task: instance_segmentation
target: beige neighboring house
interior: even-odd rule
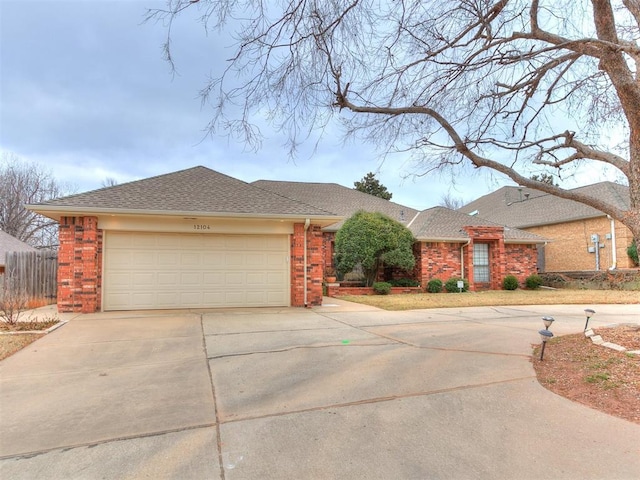
[[[5,273],[6,252],[26,251],[36,251],[35,248],[8,234],[1,230],[0,231],[0,275]]]
[[[551,240],[547,244],[539,248],[538,264],[540,271],[553,272],[584,271],[635,268],[627,253],[627,249],[633,241],[631,231],[625,226],[602,212],[583,204],[524,187],[508,186],[503,187],[464,206],[459,211],[484,218],[503,225],[507,225],[533,233]],[[623,209],[629,209],[629,192],[628,187],[611,182],[603,182],[573,189],[578,192],[598,197]]]

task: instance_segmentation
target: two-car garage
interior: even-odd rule
[[[231,234],[173,233],[157,233],[118,231],[107,231],[104,238],[103,285],[103,310],[234,307],[289,306],[290,300],[289,235],[277,234],[235,235]]]

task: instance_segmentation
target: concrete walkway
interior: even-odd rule
[[[538,384],[530,361],[531,345],[539,342],[540,317],[551,314],[557,319],[552,328],[556,335],[583,331],[584,318],[581,306],[490,307],[389,312],[327,298],[324,306],[312,309],[244,309],[179,312],[127,312],[71,316],[68,324],[0,363],[0,478],[27,479],[161,478],[184,479],[423,479],[427,478],[476,479],[636,479],[640,471],[640,425],[612,417],[552,394]],[[640,322],[640,306],[592,306],[597,312],[590,325]]]

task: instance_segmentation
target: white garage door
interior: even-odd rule
[[[287,235],[221,235],[121,232],[108,231],[105,236],[105,250],[103,288],[103,310],[160,309],[259,306],[289,306],[289,248]]]

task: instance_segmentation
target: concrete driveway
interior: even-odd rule
[[[636,479],[640,473],[640,425],[614,418],[552,394],[538,385],[530,362],[531,344],[539,342],[540,316],[552,315],[557,319],[552,328],[555,334],[581,332],[584,322],[581,306],[469,308],[390,312],[328,299],[325,306],[312,309],[241,309],[200,312],[111,313],[76,316],[67,325],[0,363],[0,478],[25,479],[163,478],[182,479],[481,479]],[[640,306],[595,306],[594,325],[640,321]]]

